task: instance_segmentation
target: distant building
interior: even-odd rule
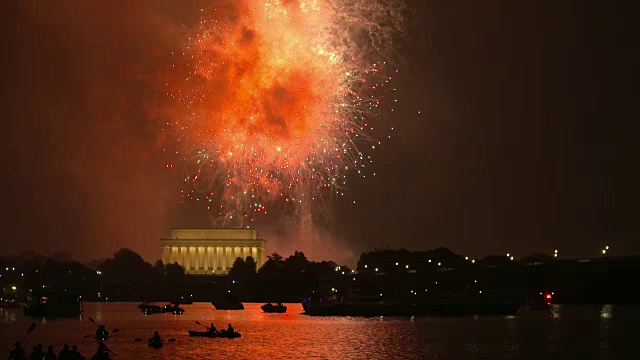
[[[231,268],[235,259],[239,257],[245,259],[250,256],[256,261],[258,269],[264,264],[266,253],[266,241],[257,237],[257,231],[252,229],[172,229],[170,239],[160,239],[163,263],[167,264],[176,262],[185,268],[186,274],[210,275],[220,275],[227,274]]]

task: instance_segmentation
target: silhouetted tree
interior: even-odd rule
[[[158,259],[154,265],[154,269],[157,273],[164,274],[165,267],[162,261]]]
[[[151,290],[153,269],[151,265],[143,260],[141,256],[129,249],[123,249],[117,251],[112,258],[110,258],[98,266],[101,276],[108,280],[105,296],[109,296],[114,300],[135,300],[143,298]]]
[[[185,278],[185,269],[180,265],[176,262],[172,263],[174,264],[169,264],[165,266],[165,272],[168,288],[177,290],[181,291],[184,286]]]
[[[254,258],[250,256],[245,259],[245,268],[247,271],[247,273],[255,275],[257,272],[257,264],[254,259]]]
[[[229,272],[229,276],[233,279],[241,280],[244,276],[245,270],[245,261],[241,257],[237,257],[234,262]]]

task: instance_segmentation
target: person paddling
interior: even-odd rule
[[[234,329],[231,324],[228,324],[227,333],[226,331],[227,336],[230,336],[234,334],[235,333]]]
[[[215,327],[213,323],[209,324],[211,325],[207,329],[210,333],[215,334],[217,333],[217,329]]]
[[[8,359],[11,360],[25,360],[25,352],[23,348],[21,346],[21,342],[17,341],[14,348],[10,353]]]
[[[158,343],[162,342],[161,337],[160,339],[159,332],[155,330],[154,335],[149,341],[154,343]]]
[[[105,325],[98,325],[98,329],[97,327],[96,332],[95,338],[98,340],[106,340],[109,336],[109,334],[106,329]]]

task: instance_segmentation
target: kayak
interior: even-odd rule
[[[150,339],[150,340],[147,341],[147,345],[150,347],[155,348],[161,348],[163,347],[163,343],[160,341],[154,341]]]
[[[229,334],[225,333],[227,332],[214,333],[207,331],[188,331],[188,332],[190,336],[199,337],[220,338],[237,338],[241,337],[241,333],[236,332]]]

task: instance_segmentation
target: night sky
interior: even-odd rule
[[[376,177],[352,178],[349,194],[330,203],[330,220],[319,223],[315,239],[293,239],[278,229],[281,222],[273,216],[259,217],[255,227],[268,242],[268,252],[301,250],[314,260],[329,259],[353,263],[361,251],[384,247],[424,250],[442,246],[472,258],[509,252],[520,258],[534,251],[549,253],[558,248],[562,258],[597,256],[604,245],[611,245],[611,255],[640,255],[640,198],[638,81],[638,24],[631,7],[587,1],[512,2],[508,1],[412,1],[406,36],[398,42],[400,77],[393,81],[400,94],[394,112],[382,115],[396,130],[373,161]],[[82,261],[107,257],[123,246],[133,249],[151,262],[160,257],[159,238],[168,236],[172,227],[211,227],[212,215],[200,203],[180,203],[181,172],[164,166],[168,159],[153,121],[154,107],[164,95],[151,85],[153,70],[169,63],[168,53],[177,47],[180,29],[198,21],[198,9],[209,3],[166,1],[102,2],[12,2],[3,5],[3,96],[2,187],[4,194],[1,255],[32,249],[48,255],[66,250]]]

